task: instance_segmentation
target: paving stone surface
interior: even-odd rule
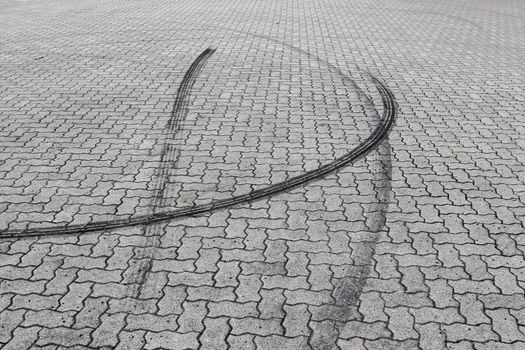
[[[0,349],[384,349],[525,350],[525,73],[525,4],[518,0],[220,0],[212,1],[60,0],[0,1]],[[388,115],[396,118],[394,127],[377,140],[370,151],[326,174],[320,173],[359,149],[386,125]],[[174,219],[154,221],[167,213],[178,213]]]

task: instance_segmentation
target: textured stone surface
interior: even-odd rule
[[[28,2],[0,1],[0,307],[0,349],[368,349],[523,349],[525,345],[525,182],[525,78],[523,74],[525,7],[520,1],[345,0],[89,1],[39,0]],[[387,85],[397,101],[398,117],[389,137],[369,154],[332,174],[281,193],[216,211],[156,224],[59,236],[54,235],[62,226],[128,218],[227,199],[282,182],[335,160],[363,142],[380,123],[384,105],[368,72]],[[184,99],[177,92],[191,63],[208,47],[217,49],[200,68]],[[49,234],[36,237],[6,238],[6,231],[50,226]]]

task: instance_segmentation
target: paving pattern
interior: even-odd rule
[[[0,335],[0,349],[384,349],[525,350],[525,170],[525,6],[520,0],[376,0],[306,0],[128,1],[0,0]]]

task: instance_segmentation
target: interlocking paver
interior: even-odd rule
[[[502,342],[506,343],[510,343],[518,341],[524,341],[525,336],[518,328],[517,320],[510,314],[508,310],[504,309],[499,309],[497,310],[490,310],[487,312],[489,316],[492,320],[492,326],[495,332],[499,335]]]
[[[100,2],[49,0],[14,2],[0,0],[1,53],[0,118],[0,348],[5,349],[335,349],[452,349],[456,350],[521,349],[525,346],[525,238],[525,187],[523,43],[524,7],[518,1],[406,1],[220,0],[213,2],[154,0],[150,2],[111,0]],[[364,142],[395,111],[394,128],[362,156],[323,176],[317,176],[321,166],[335,164]],[[129,219],[151,219],[159,213],[203,210],[160,223],[120,224]],[[315,179],[290,186],[290,179],[311,172]],[[99,231],[88,233],[81,227],[100,224]],[[263,189],[280,189],[247,201]],[[195,60],[209,46],[207,59]]]
[[[390,338],[392,334],[387,328],[387,323],[379,321],[370,323],[356,321],[350,321],[344,325],[344,327],[340,330],[339,334],[342,339],[348,339],[354,337],[358,337],[368,339]]]
[[[183,312],[178,319],[179,332],[183,333],[194,332],[201,332],[204,328],[203,321],[207,313],[206,307],[206,303],[203,301],[194,301],[192,302],[184,302],[182,306]]]
[[[273,335],[271,334],[279,335],[284,333],[281,325],[279,319],[275,318],[269,319],[261,319],[250,317],[246,317],[241,319],[233,318],[230,320],[231,330],[231,334],[237,335],[248,334],[253,334],[262,336]]]
[[[55,328],[42,328],[38,334],[38,339],[36,342],[37,345],[55,345],[67,347],[76,346],[88,345],[90,339],[90,335],[93,329],[87,328],[79,330],[73,330],[66,327],[57,327]]]
[[[445,349],[445,337],[443,333],[440,329],[439,324],[433,323],[427,323],[420,325],[416,325],[416,329],[419,334],[420,341],[419,343],[421,350],[440,350]]]
[[[247,334],[243,335],[232,335],[230,334],[227,339],[227,345],[228,343],[230,349],[237,349],[239,350],[244,349],[251,350],[256,349],[256,346],[254,342],[254,335]]]
[[[228,345],[226,341],[226,338],[229,333],[230,329],[227,318],[210,318],[204,321],[205,325],[205,329],[202,335],[199,339],[203,349],[227,349]]]
[[[164,331],[156,333],[151,332],[147,332],[145,336],[146,343],[143,349],[155,349],[159,348],[172,349],[196,349],[198,346],[198,338],[199,332],[177,333],[169,331]]]
[[[498,340],[498,336],[492,329],[489,325],[485,324],[478,325],[474,326],[456,323],[456,324],[447,325],[441,326],[444,332],[447,340],[452,342],[456,342],[460,341],[464,339],[471,341],[484,342],[491,340]]]
[[[14,330],[12,338],[1,348],[3,349],[20,350],[31,349],[38,338],[38,333],[40,329],[39,327],[33,327],[25,328],[19,327]]]
[[[414,329],[414,317],[409,312],[409,310],[403,307],[392,309],[388,308],[384,311],[389,315],[389,319],[388,326],[392,332],[394,340],[405,340],[418,337],[417,333]]]

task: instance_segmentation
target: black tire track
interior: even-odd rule
[[[389,203],[390,203],[391,191],[392,165],[391,156],[391,147],[388,135],[382,141],[376,151],[378,157],[372,160],[372,165],[378,168],[370,170],[373,175],[374,189],[376,192],[376,201],[367,205],[369,214],[366,219],[366,224],[368,231],[373,234],[372,238],[367,245],[368,251],[365,258],[365,264],[360,266],[356,266],[354,271],[351,269],[343,279],[335,286],[333,295],[337,306],[355,306],[359,300],[363,288],[370,271],[370,264],[378,238],[377,234],[385,228]],[[348,288],[350,284],[352,288]],[[384,108],[389,108],[385,105]]]
[[[376,198],[374,202],[367,205],[365,211],[367,213],[366,224],[370,237],[366,242],[362,241],[363,247],[359,256],[360,261],[358,265],[354,264],[350,266],[345,276],[335,283],[332,295],[336,306],[344,308],[344,313],[349,319],[358,312],[359,304],[363,290],[373,267],[373,259],[380,232],[387,229],[386,222],[391,195],[392,162],[391,159],[391,147],[388,135],[380,144],[375,152],[375,156],[371,161],[374,185],[374,189],[376,192]],[[331,345],[336,343],[339,338],[329,339],[336,334],[340,334],[342,327],[344,327],[345,322],[330,321],[328,330],[322,340],[323,343],[320,349],[324,348],[329,349]]]
[[[208,59],[215,51],[215,49],[208,48],[201,53],[194,61],[186,72],[177,91],[177,93],[170,118],[165,128],[165,142],[163,148],[159,165],[157,169],[157,180],[155,188],[155,195],[152,205],[152,211],[154,215],[167,204],[170,197],[170,188],[172,187],[167,186],[170,173],[176,166],[178,158],[178,151],[173,142],[177,134],[182,128],[188,113],[188,109],[189,103],[188,99],[192,88],[201,69]],[[151,265],[156,248],[161,244],[159,238],[165,227],[164,222],[157,222],[144,227],[144,236],[146,236],[146,241],[140,254],[135,255],[136,264],[132,267],[129,277],[125,283],[133,285],[130,291],[129,296],[136,298],[141,294],[144,284],[151,269]]]
[[[349,320],[356,314],[358,305],[364,287],[370,274],[375,247],[379,237],[379,232],[385,229],[388,210],[391,194],[391,180],[392,174],[391,147],[388,134],[380,143],[371,160],[371,172],[373,176],[373,186],[376,193],[376,198],[374,202],[367,205],[366,225],[371,236],[370,240],[362,245],[366,246],[359,256],[360,263],[358,265],[352,264],[344,277],[336,282],[332,294],[334,301],[333,305],[338,306],[345,316],[335,312],[332,317],[328,316],[323,322],[324,326],[319,328],[314,338],[314,330],[310,328],[309,344],[313,349],[326,350],[340,348],[336,345],[340,332],[340,328],[344,326],[344,322],[336,321],[347,316]],[[392,108],[391,104],[386,104],[383,98],[384,107],[383,114],[383,121],[388,108]],[[395,103],[393,104],[394,113],[397,113]],[[382,96],[384,92],[379,91]]]
[[[84,224],[56,227],[40,227],[21,230],[8,230],[0,233],[0,238],[14,238],[47,235],[56,235],[79,234],[90,232],[115,229],[141,225],[148,225],[159,222],[206,213],[259,199],[280,193],[308,183],[325,176],[343,167],[364,156],[380,145],[382,140],[386,138],[394,123],[396,116],[396,106],[395,99],[392,93],[383,83],[373,76],[370,77],[380,93],[384,107],[382,121],[365,141],[351,151],[333,161],[318,168],[276,184],[241,195],[226,199],[217,200],[207,204],[195,205],[191,207],[175,209],[162,212],[156,212],[129,218],[95,222]]]
[[[377,196],[376,202],[368,205],[368,215],[366,219],[367,230],[373,235],[367,245],[367,250],[361,258],[363,264],[359,266],[352,266],[346,275],[334,285],[333,297],[335,301],[334,305],[344,308],[344,314],[349,315],[355,313],[364,287],[370,273],[371,265],[379,232],[386,228],[386,221],[391,194],[391,183],[392,171],[391,148],[388,136],[390,129],[384,138],[378,145],[376,152],[376,156],[372,158],[372,166],[376,165],[378,169],[370,169],[374,176],[374,187]],[[338,73],[344,81],[350,84],[357,90],[359,95],[365,99],[367,104],[377,112],[373,116],[380,118],[376,106],[372,100],[353,79],[348,76],[338,67],[298,47],[288,44],[269,36],[251,33],[247,33],[229,28],[219,27],[221,29],[264,39],[280,44],[328,66],[330,70]],[[317,334],[310,327],[310,334],[306,342],[312,349],[333,349],[336,345],[340,328],[345,323],[334,321],[341,315],[334,315],[334,320],[326,319],[326,327],[322,327]],[[377,122],[385,124],[388,114],[393,114],[393,118],[397,118],[397,105],[393,95],[389,89],[370,73],[358,69],[372,80],[381,96],[383,104],[383,118]],[[385,103],[385,99],[391,103]],[[382,126],[380,124],[375,131]]]
[[[166,141],[163,147],[159,166],[157,170],[157,182],[155,188],[156,194],[154,198],[153,209],[154,213],[165,204],[166,198],[166,185],[168,178],[169,172],[176,164],[177,157],[176,152],[176,148],[172,142],[175,137],[176,133],[182,129],[182,124],[186,118],[188,111],[188,99],[189,93],[195,82],[198,74],[200,70],[207,60],[215,51],[215,49],[208,48],[201,53],[194,61],[186,72],[180,85],[175,100],[170,118],[166,126]]]

